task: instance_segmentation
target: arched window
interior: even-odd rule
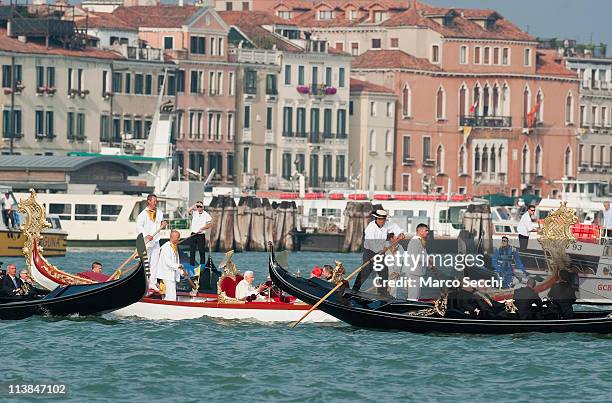
[[[467,106],[467,91],[464,85],[462,85],[459,92],[459,115],[460,117],[464,117],[466,112]]]
[[[510,106],[510,96],[509,89],[507,84],[504,84],[501,95],[501,109],[502,107],[501,114],[503,116],[508,116],[510,115],[509,111],[510,109],[509,104]]]
[[[393,138],[392,134],[388,129],[385,135],[385,152],[388,153],[392,153],[393,151]]]
[[[496,150],[494,146],[491,147],[490,158],[490,164],[489,166],[491,174],[496,172]]]
[[[483,102],[482,115],[485,116],[489,116],[491,111],[490,110],[490,87],[486,84],[483,89],[483,96],[482,94]]]
[[[443,173],[444,171],[444,150],[442,145],[439,145],[436,152],[436,173]]]
[[[385,178],[385,190],[391,190],[392,184],[392,175],[390,166],[385,166],[384,174]]]
[[[523,175],[524,180],[529,172],[529,149],[527,145],[528,144],[525,144],[522,150],[521,172]],[[524,183],[527,181],[525,180],[522,182]]]
[[[480,172],[480,150],[478,146],[475,148],[474,157],[474,171],[476,172]]]
[[[481,168],[482,172],[488,172],[488,147],[486,146],[484,147],[483,148],[482,155],[481,160],[482,158],[481,164]]]
[[[573,123],[573,98],[571,93],[569,93],[566,98],[565,109],[565,120],[566,124],[570,124]]]
[[[444,119],[445,117],[445,95],[444,91],[442,87],[440,87],[437,92],[436,97],[436,118],[439,119]]]
[[[528,126],[527,125],[527,117],[530,111],[530,92],[528,87],[525,87],[523,94],[523,109],[524,127]]]
[[[477,116],[478,116],[478,112],[480,107],[480,88],[477,84],[474,88],[474,93],[472,105],[470,107],[470,115]]]
[[[493,89],[492,98],[492,107],[491,116],[499,116],[500,114],[500,108],[499,110],[500,104],[500,93],[499,88],[496,84]]]
[[[410,117],[411,115],[411,90],[407,83],[405,85],[402,91],[402,111],[403,117]]]
[[[459,174],[461,175],[466,174],[466,165],[467,161],[466,148],[463,146],[461,146],[459,152],[459,156],[458,160],[459,164]]]
[[[369,138],[369,151],[372,152],[376,152],[376,134],[374,130],[373,129],[370,133]]]
[[[368,171],[368,190],[371,191],[375,190],[375,169],[373,165],[370,165]]]
[[[538,122],[542,122],[543,120],[543,106],[544,108],[543,102],[544,98],[543,94],[541,90],[539,90],[536,96],[536,103],[537,107],[536,114],[536,121]]]
[[[564,165],[564,176],[567,177],[571,177],[573,169],[572,164],[572,154],[570,146],[568,145],[565,152]]]
[[[536,174],[541,176],[542,174],[542,156],[543,158],[542,150],[540,145],[538,145],[535,150],[534,160],[535,164],[535,172]]]

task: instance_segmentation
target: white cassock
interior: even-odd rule
[[[156,281],[157,267],[160,251],[160,246],[159,242],[161,234],[157,233],[150,242],[146,243],[146,236],[155,234],[160,227],[164,215],[161,209],[157,208],[155,216],[155,220],[152,220],[148,213],[148,207],[138,215],[136,222],[138,233],[142,233],[145,238],[145,243],[147,247],[147,254],[149,258],[150,268],[150,275],[149,288],[156,288]]]
[[[166,242],[161,248],[157,267],[156,280],[159,279],[163,280],[166,288],[164,300],[176,301],[176,284],[180,279],[179,256],[172,246],[171,242]]]
[[[244,279],[237,284],[236,290],[236,299],[241,300],[253,294],[257,296],[256,301],[265,301],[265,297],[261,296],[257,288],[251,284],[250,284]]]
[[[404,269],[405,278],[411,279],[412,286],[407,287],[407,299],[412,300],[417,300],[420,298],[421,290],[421,278],[426,274],[427,260],[427,252],[424,246],[421,238],[416,234],[408,243],[406,251],[409,264]],[[412,262],[416,261],[416,265]]]

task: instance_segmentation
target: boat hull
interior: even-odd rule
[[[113,312],[112,315],[120,317],[137,317],[155,320],[174,320],[195,319],[205,317],[224,319],[253,320],[263,322],[288,322],[297,321],[311,306],[304,304],[290,304],[274,302],[254,302],[242,304],[220,304],[215,301],[205,302],[184,300],[175,302],[148,298],[143,298],[141,301]],[[330,322],[339,322],[339,320],[321,311],[314,311],[304,321],[317,323]]]

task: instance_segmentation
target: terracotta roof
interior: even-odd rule
[[[442,71],[439,67],[430,63],[427,59],[419,58],[408,54],[400,50],[370,50],[354,58],[351,64],[351,69],[367,69],[402,68],[420,70]]]
[[[536,73],[539,74],[544,75],[563,76],[576,78],[578,73],[566,67],[562,58],[558,56],[557,52],[554,50],[543,50],[539,49],[537,52],[537,56]]]
[[[122,30],[137,31],[137,29],[111,13],[97,13],[91,12],[86,16],[80,16],[75,18],[76,27],[83,28],[87,27],[90,28],[102,28],[118,30]]]
[[[131,27],[138,28],[142,27],[161,28],[179,28],[186,24],[188,18],[203,8],[190,5],[182,6],[161,4],[154,6],[143,6],[119,7],[114,10],[112,14],[122,20]]]
[[[350,56],[351,56],[351,54],[347,52],[340,50],[333,46],[328,46],[328,53],[337,55]]]
[[[84,57],[102,59],[119,60],[126,59],[120,54],[113,51],[94,48],[87,48],[83,50],[71,50],[53,46],[48,49],[44,45],[32,42],[23,43],[15,38],[8,37],[7,34],[6,29],[0,27],[0,50],[5,51],[19,53],[45,54],[52,55],[60,55],[70,57]]]
[[[271,49],[275,45],[277,50],[292,52],[300,52],[304,50],[300,47],[293,44],[288,40],[273,33],[262,27],[262,25],[270,25],[275,24],[292,25],[285,20],[263,11],[221,11],[219,14],[226,24],[237,27],[240,31],[250,39],[256,47],[263,49]]]
[[[383,86],[371,83],[353,78],[350,78],[350,92],[370,92],[385,93],[394,94],[393,90]]]

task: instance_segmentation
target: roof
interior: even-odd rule
[[[155,6],[143,6],[119,7],[114,10],[112,14],[130,26],[137,29],[141,27],[160,28],[179,28],[187,24],[192,16],[197,13],[207,9],[206,7],[199,7],[191,5],[180,6],[160,4]]]
[[[394,94],[393,90],[386,87],[368,82],[353,78],[350,78],[350,92],[362,92],[379,93],[383,93]]]
[[[351,66],[352,69],[368,69],[391,68],[400,68],[422,70],[441,71],[441,68],[431,63],[426,59],[422,58],[418,58],[400,50],[369,50],[353,59]]]
[[[123,159],[114,158],[110,156],[96,157],[55,156],[35,156],[13,155],[0,155],[0,170],[4,171],[11,170],[49,171],[62,171],[73,172],[93,164],[109,162],[120,165],[126,169],[130,175],[137,175],[139,172],[138,168],[132,163]]]
[[[539,74],[545,75],[564,76],[576,78],[578,73],[568,68],[567,68],[562,58],[558,56],[557,52],[554,50],[545,50],[537,49],[537,56],[536,73]]]
[[[0,51],[3,51],[19,53],[26,53],[52,55],[57,55],[69,57],[85,57],[101,59],[118,60],[122,60],[126,58],[117,52],[109,50],[105,50],[94,48],[87,48],[80,50],[75,50],[65,49],[61,47],[53,47],[48,48],[44,45],[33,42],[22,42],[15,38],[8,37],[7,34],[6,29],[0,27]]]
[[[137,31],[137,28],[130,25],[112,13],[99,13],[89,12],[88,15],[75,18],[76,27],[82,28],[86,27],[91,28],[102,28],[118,30]]]
[[[298,52],[304,51],[303,49],[284,38],[265,29],[262,25],[272,25],[276,24],[283,25],[295,25],[285,20],[263,11],[222,11],[218,13],[226,23],[237,28],[257,47],[263,49],[271,49],[275,46],[279,51]]]

